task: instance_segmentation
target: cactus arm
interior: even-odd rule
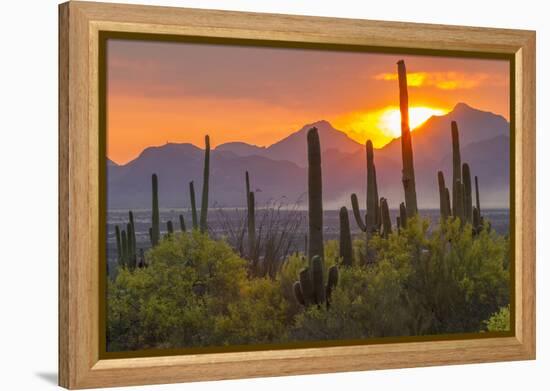
[[[363,221],[359,208],[358,200],[356,195],[354,192],[351,196],[351,200],[353,213],[355,219],[358,226],[361,231],[366,232],[367,230],[366,224]]]
[[[205,135],[205,150],[204,163],[202,195],[201,203],[200,226],[200,231],[204,233],[207,229],[208,198],[209,196],[209,184],[210,162],[210,140],[208,135]]]

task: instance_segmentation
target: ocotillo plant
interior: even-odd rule
[[[413,154],[409,122],[409,112],[408,99],[407,78],[406,69],[404,61],[400,60],[397,64],[398,68],[399,96],[401,120],[401,143],[402,149],[403,175],[402,179],[405,195],[405,201],[407,216],[412,218],[417,212],[417,204],[414,167],[413,160]]]
[[[207,219],[208,207],[209,185],[210,159],[210,140],[208,134],[205,137],[205,147],[204,166],[203,177],[201,206],[200,225],[200,231],[204,233],[207,231]]]
[[[152,174],[152,231],[151,240],[152,246],[156,246],[158,244],[160,237],[160,216],[159,212],[158,189],[158,178],[156,174]]]
[[[448,204],[448,189],[445,185],[444,175],[442,171],[438,171],[438,184],[439,188],[440,206],[440,216],[442,221],[446,221],[451,214],[450,207]]]
[[[194,183],[192,180],[189,184],[190,200],[191,206],[192,222],[192,226],[194,230],[198,229],[198,220],[196,204],[195,196]]]
[[[186,232],[186,227],[184,217],[181,213],[179,216],[179,218],[180,228],[181,232]]]
[[[323,266],[321,256],[314,256],[310,261],[309,266],[301,271],[299,275],[299,280],[294,283],[293,288],[296,300],[303,306],[316,305],[320,306],[322,304],[326,302],[328,307],[328,302],[338,282],[338,269],[335,265],[328,269],[328,281],[326,286],[324,285]]]
[[[452,208],[453,216],[457,217],[457,202],[458,192],[456,188],[458,182],[461,182],[462,178],[461,165],[461,161],[459,139],[458,127],[456,121],[451,121],[452,147],[453,172],[452,201]]]
[[[317,128],[313,127],[307,132],[308,160],[308,196],[309,248],[308,258],[310,259],[316,255],[324,258],[323,229],[323,215],[322,192],[321,149]]]
[[[352,266],[353,260],[352,238],[351,237],[349,218],[348,211],[346,207],[342,207],[340,210],[339,219],[340,222],[339,253],[343,266]]]
[[[462,166],[462,181],[464,194],[463,199],[463,210],[465,222],[470,223],[472,222],[473,213],[472,208],[472,197],[471,178],[469,165],[465,162]]]

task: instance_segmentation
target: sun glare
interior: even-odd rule
[[[365,112],[356,112],[340,118],[335,121],[336,126],[346,131],[350,137],[363,144],[368,139],[372,140],[375,148],[380,148],[395,138],[400,137],[401,133],[401,118],[398,106],[389,106],[378,110]],[[414,106],[409,108],[409,124],[412,131],[434,115],[443,115],[449,111],[445,109],[425,106]]]
[[[399,137],[401,134],[401,117],[399,108],[391,107],[379,112],[378,122],[377,124],[379,129],[381,130],[389,136],[394,137]],[[409,125],[412,131],[413,130],[422,124],[434,115],[441,115],[445,113],[445,110],[428,107],[409,107]]]

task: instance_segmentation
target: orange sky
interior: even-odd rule
[[[263,146],[270,145],[307,124],[324,118],[359,142],[371,138],[377,148],[382,146],[398,134],[399,120],[397,115],[398,96],[396,62],[403,58],[407,64],[411,119],[420,122],[433,114],[442,114],[452,109],[456,103],[464,102],[473,107],[509,117],[509,67],[507,61],[364,53],[356,53],[314,50],[115,40],[109,40],[107,50],[107,156],[120,165],[134,159],[145,147],[172,142],[189,142],[202,147],[204,136],[208,132],[213,146],[230,141],[240,141]]]

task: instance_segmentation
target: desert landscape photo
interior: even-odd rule
[[[108,352],[146,351],[156,349],[234,348],[290,346],[297,343],[366,341],[389,337],[447,336],[458,334],[496,335],[510,330],[511,256],[510,186],[511,182],[510,68],[507,60],[280,47],[109,39],[107,43],[106,226],[106,331]]]

